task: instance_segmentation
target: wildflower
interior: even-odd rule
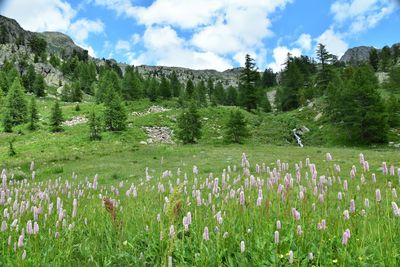
[[[34,235],[38,234],[39,230],[39,226],[37,222],[34,222],[33,230],[33,234],[36,234]]]
[[[350,234],[350,230],[348,229],[347,228],[343,234],[342,240],[342,244],[346,246],[348,243],[348,241],[351,235]]]
[[[277,244],[279,243],[279,231],[275,231],[274,236],[274,243]]]
[[[314,257],[313,253],[311,251],[309,254],[309,260],[312,261],[313,261]]]
[[[22,260],[25,260],[26,256],[26,250],[24,250],[22,256]]]
[[[335,264],[339,261],[337,259],[335,259],[331,261]]]
[[[229,237],[229,233],[228,232],[224,232],[223,237],[225,239]]]
[[[172,267],[173,266],[172,263],[172,256],[168,256],[168,267]]]
[[[366,198],[364,201],[364,204],[365,208],[369,208],[369,199]]]
[[[21,234],[18,239],[18,248],[22,247],[23,245],[24,240],[24,236],[25,235]]]
[[[77,204],[77,199],[74,199],[73,201],[73,205],[72,218],[75,218],[76,216],[77,210],[77,206],[78,202]]]
[[[343,197],[342,194],[342,192],[338,192],[338,196],[337,196],[339,201],[341,201]]]
[[[245,202],[244,190],[243,192],[243,189],[240,193],[240,205],[243,206],[244,206]]]
[[[381,194],[380,189],[376,189],[376,201],[379,202],[381,201]]]
[[[240,249],[241,253],[244,253],[245,251],[245,242],[243,241],[241,241],[240,245]]]
[[[6,231],[8,226],[7,225],[6,221],[3,220],[1,226],[0,231],[2,232]]]
[[[297,228],[297,234],[298,236],[302,236],[303,233],[301,225],[298,225]]]
[[[174,225],[172,225],[170,226],[170,230],[169,234],[171,238],[174,238],[175,234],[175,232]]]
[[[281,222],[279,219],[276,223],[276,227],[278,231],[279,230],[281,229]]]
[[[393,198],[397,198],[397,193],[395,188],[393,188],[392,191],[392,196]]]
[[[210,240],[209,239],[209,231],[207,225],[204,229],[203,235],[203,239],[206,241]]]
[[[350,212],[353,213],[355,212],[355,203],[354,199],[351,199],[350,204]]]
[[[349,220],[350,217],[348,209],[347,211],[346,209],[343,213],[343,214],[345,220]]]
[[[294,255],[292,250],[290,250],[289,253],[289,263],[292,264],[293,264],[294,260]]]
[[[330,153],[328,153],[330,152],[326,153],[326,159],[327,161],[331,161],[332,159],[332,157]]]

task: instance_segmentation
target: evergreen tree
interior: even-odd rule
[[[394,95],[391,95],[388,99],[386,104],[388,116],[388,123],[390,127],[395,128],[400,126],[400,99]]]
[[[36,102],[34,97],[32,97],[31,100],[29,110],[29,122],[28,129],[32,131],[36,130],[37,128],[37,124],[39,120],[38,110],[37,109]]]
[[[206,93],[207,89],[205,85],[204,81],[200,81],[200,82],[196,84],[195,89],[195,93],[196,99],[198,103],[198,106],[208,107],[206,106],[208,105],[207,100]]]
[[[257,102],[256,83],[259,79],[259,75],[258,73],[253,59],[248,54],[246,55],[245,68],[241,72],[240,76],[239,95],[240,100],[241,104],[245,109],[249,111],[257,108]]]
[[[47,42],[37,34],[33,34],[30,40],[29,41],[29,46],[34,54],[39,57],[43,55],[45,53],[47,45]]]
[[[210,99],[211,102],[211,96],[213,95],[214,87],[214,83],[212,79],[210,77],[207,82],[207,85],[208,95]]]
[[[223,86],[222,82],[218,82],[214,89],[213,96],[215,103],[219,105],[225,105],[226,103],[226,94],[224,89]]]
[[[63,131],[62,125],[63,119],[62,111],[60,107],[59,102],[56,100],[52,108],[50,120],[50,124],[51,130],[54,134],[54,132],[59,132]]]
[[[105,103],[104,120],[104,124],[107,130],[112,131],[123,131],[126,129],[127,125],[127,116],[125,108],[122,103],[120,96],[114,92],[111,92],[109,100]]]
[[[61,94],[61,100],[65,102],[73,102],[72,97],[73,93],[72,88],[69,84],[65,84],[62,89]]]
[[[244,116],[240,110],[236,110],[231,112],[230,115],[228,122],[226,126],[225,140],[230,143],[242,143],[244,138],[246,138],[249,134],[247,128],[247,123],[245,120]]]
[[[45,91],[46,85],[43,76],[39,74],[37,74],[33,84],[33,91],[37,97],[44,97],[45,95]]]
[[[157,80],[153,77],[149,77],[148,83],[146,91],[148,98],[153,102],[157,100],[159,95],[158,88],[159,88],[159,84]]]
[[[276,86],[277,82],[276,81],[276,75],[271,68],[269,68],[264,71],[264,72],[261,79],[261,87],[263,88],[267,88],[271,87]]]
[[[119,75],[114,71],[112,70],[106,70],[100,77],[96,94],[96,99],[98,103],[107,102],[109,99],[109,95],[115,93],[119,95],[121,94],[121,88]]]
[[[377,49],[373,48],[372,49],[369,54],[369,62],[371,66],[372,66],[376,73],[377,70],[378,72],[379,62],[379,57]]]
[[[277,91],[277,95],[276,99],[278,108],[283,111],[291,110],[296,108],[300,106],[299,95],[299,91],[303,86],[304,83],[303,76],[297,64],[291,60],[291,58],[289,55],[284,72],[282,74],[282,87]]]
[[[190,79],[187,81],[186,88],[186,98],[190,100],[193,99],[194,91],[194,85],[192,79]]]
[[[72,95],[71,96],[71,101],[74,102],[81,102],[83,97],[83,94],[81,89],[80,82],[78,79],[77,81],[73,82],[71,90]]]
[[[381,97],[378,91],[379,84],[374,74],[372,67],[365,65],[356,68],[352,77],[343,87],[338,93],[336,102],[339,103],[337,114],[341,115],[335,119],[340,121],[340,124],[346,133],[349,141],[353,143],[371,144],[374,143],[383,143],[387,142],[388,124],[387,114]]]
[[[169,79],[170,79],[170,85],[173,97],[179,97],[181,92],[181,88],[182,86],[178,79],[178,78],[175,71],[173,71]]]
[[[51,54],[49,62],[54,68],[56,68],[61,64],[60,60],[56,55],[52,54]]]
[[[267,113],[272,111],[272,108],[269,99],[268,99],[266,90],[263,88],[259,88],[258,91],[258,105],[261,109],[262,111],[267,112]]]
[[[12,133],[13,123],[13,118],[11,112],[8,108],[5,108],[3,114],[3,120],[2,118],[4,132]]]
[[[164,74],[161,78],[161,81],[159,87],[159,92],[161,97],[165,99],[167,99],[171,97],[172,95],[169,82],[168,81],[165,77]]]
[[[195,103],[191,103],[189,109],[182,112],[177,120],[178,132],[177,137],[185,144],[191,144],[196,143],[201,136],[201,130],[202,124],[201,126],[200,116],[197,111]]]
[[[36,76],[35,70],[33,65],[29,65],[27,68],[27,70],[24,76],[22,77],[24,86],[27,92],[31,92],[32,93],[34,92],[34,88],[33,86],[35,82]]]
[[[24,91],[21,84],[20,80],[17,76],[8,92],[5,100],[3,122],[3,126],[9,130],[12,126],[21,124],[26,122],[27,114],[27,106]]]
[[[122,81],[122,87],[123,95],[124,99],[129,101],[131,100],[135,100],[140,99],[143,95],[142,81],[138,73],[133,70],[133,68],[129,68],[125,70],[125,74]]]
[[[332,75],[332,69],[329,63],[331,63],[333,58],[333,55],[329,53],[326,49],[325,45],[324,45],[320,43],[317,48],[316,54],[318,59],[320,63],[320,69],[317,74],[317,84],[319,88],[318,95],[322,95],[326,93],[326,90]]]
[[[231,86],[229,86],[227,90],[226,97],[226,105],[231,106],[237,106],[238,104],[238,96],[237,89],[235,87]]]
[[[380,53],[381,70],[385,72],[388,71],[391,65],[392,61],[391,49],[387,46],[383,47]]]
[[[89,133],[89,137],[91,141],[97,140],[101,140],[102,139],[101,132],[101,124],[100,117],[98,117],[94,111],[92,111],[89,117],[89,122],[88,120],[90,132]]]
[[[394,66],[389,73],[389,77],[388,88],[393,92],[400,92],[400,66]]]
[[[7,93],[9,88],[7,77],[6,73],[0,69],[0,87],[4,93]]]

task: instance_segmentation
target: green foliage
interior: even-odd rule
[[[400,66],[395,66],[390,70],[389,75],[389,81],[387,86],[391,91],[392,92],[400,92]]]
[[[201,131],[202,125],[200,119],[200,115],[199,115],[195,104],[191,102],[189,109],[183,111],[180,115],[177,120],[178,131],[177,135],[180,140],[185,144],[192,144],[196,143],[201,136]]]
[[[36,76],[32,87],[33,91],[37,97],[44,97],[46,94],[45,89],[46,91],[46,84],[42,75],[38,74]]]
[[[13,139],[9,141],[9,145],[8,154],[11,158],[12,157],[16,156],[16,152],[14,148],[14,145],[15,139]]]
[[[33,65],[29,65],[27,68],[26,72],[23,76],[22,78],[24,86],[27,92],[29,92],[33,93],[34,91],[34,85],[36,77],[36,75],[35,70]]]
[[[101,103],[109,101],[109,96],[116,93],[116,94],[120,95],[121,91],[120,78],[116,72],[112,70],[106,70],[100,77],[98,84],[98,88],[96,94],[96,99],[98,103]]]
[[[204,81],[201,81],[197,83],[195,87],[195,99],[199,105],[197,106],[206,107],[208,106],[206,94],[207,94],[207,89],[205,84]]]
[[[248,111],[252,110],[257,108],[257,99],[256,84],[260,78],[256,67],[253,59],[247,53],[246,57],[244,69],[241,71],[240,76],[239,94],[239,98],[241,105]]]
[[[328,110],[331,114],[332,121],[337,123],[347,133],[347,139],[354,144],[364,144],[383,143],[387,142],[388,128],[388,121],[383,102],[381,96],[377,90],[378,86],[378,82],[371,67],[364,65],[356,68],[351,78],[343,83],[337,78],[330,83],[329,88],[332,91],[328,98]]]
[[[391,50],[388,46],[384,46],[386,47],[383,47],[379,55],[380,59],[381,70],[387,72],[385,71],[389,71],[389,69],[392,63],[392,59]]]
[[[231,113],[227,125],[226,123],[226,127],[225,140],[229,143],[242,143],[244,138],[248,137],[249,135],[247,127],[247,123],[244,116],[240,110],[235,110],[237,111],[231,111]]]
[[[170,80],[170,85],[173,97],[179,97],[182,89],[182,86],[178,79],[178,78],[175,71],[174,70],[169,78]]]
[[[7,132],[11,131],[12,126],[18,125],[26,122],[27,116],[27,106],[24,91],[19,78],[17,77],[14,81],[12,85],[7,94],[5,101],[3,120],[3,126]]]
[[[304,83],[304,78],[297,64],[293,61],[291,57],[289,56],[284,72],[282,74],[282,86],[277,92],[276,100],[278,109],[285,111],[291,110],[299,107],[300,103],[299,96],[299,90],[303,87]]]
[[[59,102],[56,100],[54,103],[54,104],[51,111],[50,124],[51,129],[50,127],[51,132],[59,132],[63,131],[62,123],[64,119],[63,118],[62,111],[60,107]]]
[[[109,96],[109,100],[105,103],[104,118],[104,124],[106,129],[110,131],[123,131],[126,129],[127,125],[127,116],[125,108],[120,97],[117,93],[113,92],[111,92]]]
[[[269,69],[265,69],[265,71],[264,71],[261,79],[260,86],[263,88],[269,88],[277,85],[276,76],[277,76],[271,68],[267,68]]]
[[[55,68],[59,67],[61,63],[60,59],[54,54],[51,54],[50,57],[49,63]]]
[[[389,126],[393,128],[398,127],[400,126],[400,99],[394,95],[391,95],[388,99],[386,103],[387,112],[388,114],[388,122]]]
[[[370,64],[373,68],[375,72],[378,71],[379,65],[379,55],[377,49],[373,48],[372,49],[369,54],[369,62]]]
[[[218,82],[215,87],[213,91],[212,99],[212,103],[213,102],[218,105],[225,105],[226,103],[226,98],[227,98],[225,90],[221,82]]]
[[[186,99],[188,100],[192,100],[194,96],[194,84],[192,80],[193,79],[189,79],[186,84]]]
[[[88,120],[89,126],[89,131],[90,129],[89,135],[89,139],[92,141],[96,140],[100,140],[102,139],[101,132],[101,127],[102,129],[100,117],[97,116],[95,112],[96,111],[92,111],[89,116],[89,122]]]
[[[153,77],[149,77],[147,81],[146,82],[146,93],[148,97],[152,102],[156,101],[159,95],[158,89],[159,87],[159,82]]]
[[[122,81],[122,91],[124,99],[129,101],[134,100],[140,99],[143,95],[143,88],[142,79],[140,75],[131,68],[127,68],[125,71],[125,74]]]
[[[39,34],[33,34],[30,40],[29,41],[29,46],[34,54],[39,57],[43,55],[45,53],[47,46],[47,42],[42,38],[37,35]]]
[[[237,106],[238,104],[238,93],[236,88],[232,86],[230,86],[227,88],[226,97],[226,105],[231,106]]]
[[[160,96],[164,99],[168,99],[172,97],[172,93],[171,91],[170,84],[164,75],[163,77],[162,75],[161,80],[159,87],[159,92]]]
[[[32,131],[33,131],[37,129],[37,124],[39,120],[39,116],[37,107],[35,98],[33,97],[32,97],[30,102],[29,111],[29,115],[28,122],[29,120],[28,129]]]

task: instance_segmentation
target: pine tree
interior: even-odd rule
[[[272,108],[269,99],[268,99],[266,90],[263,88],[259,88],[258,91],[258,105],[261,109],[263,112],[267,112],[267,113],[272,111]]]
[[[138,73],[137,73],[131,68],[125,70],[125,74],[122,81],[122,87],[123,95],[124,99],[129,101],[131,100],[135,100],[140,99],[143,95],[143,87],[141,79]]]
[[[303,76],[298,66],[294,60],[293,62],[289,55],[286,65],[285,69],[282,75],[282,87],[277,91],[277,95],[276,99],[278,108],[283,111],[291,110],[297,108],[300,104],[298,91],[303,87],[304,83]]]
[[[216,104],[221,105],[225,105],[226,103],[226,93],[223,87],[223,86],[222,82],[218,82],[213,92],[213,97]]]
[[[83,97],[83,94],[81,88],[79,79],[72,84],[71,93],[72,93],[71,97],[71,101],[74,102],[81,102]]]
[[[340,103],[338,113],[340,116],[340,124],[346,133],[349,141],[353,143],[369,144],[378,143],[384,143],[387,141],[388,127],[388,122],[386,110],[381,97],[377,89],[379,86],[377,79],[371,66],[363,65],[356,68],[352,77],[343,87],[342,91],[338,93],[337,103]]]
[[[36,76],[35,70],[33,65],[29,65],[26,72],[24,76],[22,77],[24,86],[27,92],[31,92],[32,93],[34,92],[34,88],[33,86],[35,82]]]
[[[178,78],[175,71],[173,71],[169,79],[170,79],[170,84],[172,92],[173,97],[179,97],[181,92],[181,88],[182,86],[178,79]]]
[[[249,111],[257,108],[257,102],[256,87],[255,89],[256,84],[259,79],[259,75],[258,73],[253,59],[248,54],[246,55],[245,68],[241,71],[240,75],[239,96],[241,104],[245,109]]]
[[[378,72],[379,62],[379,57],[377,49],[373,48],[372,48],[369,54],[369,62],[371,66],[372,66],[376,73],[377,70]]]
[[[31,100],[29,110],[29,122],[28,129],[32,131],[36,130],[37,128],[37,124],[39,120],[38,110],[37,109],[36,102],[34,97],[32,97]]]
[[[321,66],[320,69],[317,74],[317,83],[319,90],[317,93],[320,96],[326,93],[326,90],[328,85],[331,78],[332,72],[331,66],[328,64],[332,62],[333,56],[333,55],[329,53],[326,49],[325,45],[324,45],[320,43],[317,48],[316,54]]]
[[[396,93],[400,92],[400,66],[394,66],[389,73],[389,77],[388,88],[392,91],[390,92]]]
[[[65,102],[73,102],[72,99],[73,91],[72,93],[72,88],[69,84],[65,84],[62,89],[61,94],[61,100]]]
[[[198,103],[198,106],[206,107],[208,106],[206,94],[207,89],[205,85],[204,81],[200,81],[200,82],[196,84],[195,89],[195,93],[196,99]]]
[[[21,84],[20,79],[16,77],[8,92],[5,100],[3,122],[3,126],[9,131],[13,126],[21,124],[26,122],[27,114],[27,106],[24,91]]]
[[[201,136],[201,130],[202,124],[201,126],[200,116],[197,111],[195,103],[191,103],[189,109],[182,112],[177,120],[178,132],[178,138],[185,144],[191,144],[196,143]]]
[[[276,86],[277,82],[276,79],[276,75],[273,71],[273,70],[269,68],[264,71],[264,72],[261,79],[261,87],[263,88],[267,88],[271,87]]]
[[[104,124],[107,130],[112,131],[123,131],[126,129],[127,125],[127,116],[125,108],[122,103],[121,99],[119,95],[113,92],[111,92],[109,100],[105,103],[104,120]]]
[[[386,104],[388,116],[388,123],[390,127],[395,128],[400,126],[400,99],[394,95],[391,95],[388,99]]]
[[[120,77],[119,76],[115,71],[111,70],[106,70],[100,77],[98,84],[98,87],[96,93],[96,99],[98,103],[103,103],[107,102],[110,94],[112,93],[116,93],[120,95],[121,93]]]
[[[60,107],[59,102],[56,100],[52,108],[51,116],[50,119],[50,123],[51,131],[54,132],[59,132],[63,131],[62,125],[63,119],[62,111]]]
[[[37,97],[41,97],[45,96],[45,91],[46,85],[43,76],[39,74],[37,74],[35,78],[35,80],[32,87],[33,91]]]
[[[383,47],[380,53],[381,70],[385,72],[388,71],[391,65],[392,61],[391,49],[387,46]]]
[[[212,79],[213,78],[209,78],[207,82],[207,88],[208,92],[207,92],[210,99],[211,102],[211,97],[213,93],[214,89],[214,83]]]
[[[169,99],[172,95],[169,82],[168,81],[165,77],[166,76],[162,76],[161,79],[161,81],[159,87],[159,92],[161,97],[165,99]]]
[[[148,85],[146,91],[148,98],[153,102],[157,100],[159,95],[158,88],[159,88],[159,84],[157,80],[153,77],[150,77],[148,81]]]
[[[237,111],[231,111],[230,116],[228,122],[226,126],[225,140],[230,143],[242,143],[244,138],[245,138],[249,135],[247,127],[247,123],[244,117],[244,116],[240,110],[235,110]]]
[[[101,132],[101,124],[100,117],[98,117],[94,111],[92,111],[89,117],[89,122],[88,120],[90,132],[89,133],[89,137],[91,141],[97,140],[101,140],[102,139]]]
[[[237,106],[238,104],[238,96],[237,89],[235,87],[231,86],[230,85],[227,89],[226,98],[226,105],[231,106]]]
[[[193,99],[194,91],[194,85],[192,79],[190,79],[187,81],[186,88],[186,99],[191,100]]]

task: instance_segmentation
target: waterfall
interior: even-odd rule
[[[297,143],[300,147],[304,147],[304,145],[303,145],[300,137],[296,132],[296,128],[292,130]]]

